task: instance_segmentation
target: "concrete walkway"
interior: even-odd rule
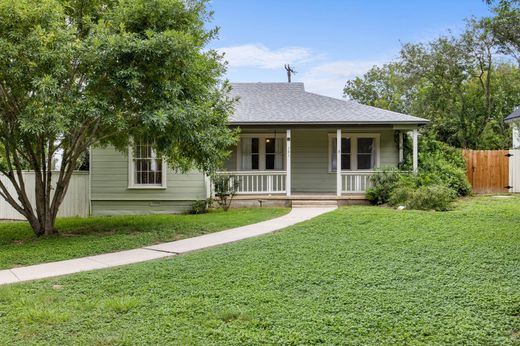
[[[62,261],[9,269],[0,271],[0,285],[52,277],[80,272],[113,267],[173,256],[253,237],[273,232],[310,219],[322,214],[337,209],[334,207],[318,208],[294,208],[288,214],[278,218],[254,224],[186,239],[136,249],[117,252]]]

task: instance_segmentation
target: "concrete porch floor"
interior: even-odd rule
[[[237,195],[233,198],[236,200],[248,200],[252,199],[273,200],[366,200],[366,197],[364,193],[353,193],[345,194],[338,196],[334,193],[319,192],[315,193],[300,193],[296,192],[288,196],[284,194],[253,194]]]
[[[291,207],[299,202],[310,202],[314,201],[318,202],[323,201],[332,201],[336,202],[338,206],[351,205],[365,205],[369,203],[364,193],[351,193],[338,196],[334,193],[321,192],[317,193],[302,193],[294,192],[289,196],[282,194],[262,194],[240,195],[235,196],[233,200],[232,207]]]

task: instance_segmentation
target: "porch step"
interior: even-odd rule
[[[328,207],[337,206],[337,201],[335,200],[310,200],[307,199],[303,200],[293,200],[292,203],[292,207],[295,208],[304,208],[323,207]]]

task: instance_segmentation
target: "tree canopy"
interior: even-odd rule
[[[426,43],[407,43],[402,46],[398,59],[382,66],[375,66],[362,77],[347,81],[344,91],[345,95],[361,103],[427,118],[433,122],[426,131],[435,138],[456,147],[479,149],[491,149],[508,148],[511,140],[510,130],[504,120],[520,102],[520,70],[515,57],[519,47],[516,34],[507,36],[502,34],[511,30],[510,23],[518,26],[520,16],[516,21],[511,20],[511,16],[520,14],[516,1],[503,1],[495,7],[496,16],[478,19],[474,18],[468,19],[465,31],[458,35],[447,35]]]
[[[228,153],[228,148],[236,141],[236,134],[227,127],[227,120],[234,102],[226,95],[229,87],[222,79],[225,68],[220,55],[206,47],[218,31],[205,29],[211,15],[204,0],[0,0],[0,170],[14,185],[16,194],[10,193],[6,186],[0,183],[0,195],[27,218],[38,235],[53,233],[56,214],[66,192],[71,175],[80,162],[81,155],[92,145],[111,145],[126,151],[132,138],[151,138],[156,150],[171,166],[183,171],[194,168],[207,172],[213,171]],[[34,206],[29,199],[22,173],[23,168],[36,172],[36,201]],[[52,157],[62,151],[62,165],[57,175],[52,173]]]

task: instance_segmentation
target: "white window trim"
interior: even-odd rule
[[[270,133],[248,133],[240,135],[240,140],[237,147],[237,152],[236,171],[245,171],[241,169],[241,148],[241,142],[242,138],[259,138],[259,169],[255,170],[250,170],[255,172],[259,171],[274,172],[281,172],[278,170],[266,170],[265,167],[265,138],[272,138],[281,139],[283,142],[282,154],[283,156],[283,168],[281,171],[285,171],[287,166],[286,147],[287,146],[286,133],[276,133],[276,135],[272,132]]]
[[[162,161],[162,178],[161,185],[145,184],[139,184],[135,183],[135,177],[134,164],[133,157],[134,159],[133,150],[133,146],[132,144],[128,146],[128,189],[136,189],[155,190],[160,189],[158,190],[163,190],[167,188],[167,166],[166,161],[163,157]]]
[[[370,172],[380,167],[380,133],[344,133],[342,130],[342,138],[351,138],[351,150],[350,154],[351,160],[351,169],[346,170],[344,169],[340,170],[343,172],[349,172],[353,171],[360,172]],[[375,165],[374,169],[368,170],[357,170],[357,138],[372,138],[375,140],[376,156]],[[328,133],[328,173],[336,173],[336,170],[332,170],[332,162],[331,155],[332,157],[333,140],[336,140],[336,133]]]

